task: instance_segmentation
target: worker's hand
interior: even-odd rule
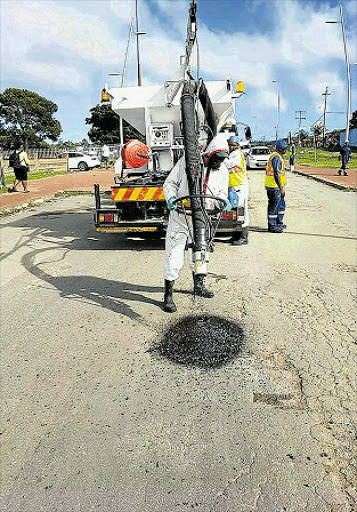
[[[232,206],[229,200],[227,199],[225,199],[225,203],[224,212],[230,212],[232,208]]]
[[[281,197],[285,197],[285,192],[284,188],[281,188],[280,191]]]
[[[176,196],[172,196],[167,202],[167,206],[170,211],[178,209],[177,208],[177,203],[174,202],[178,199],[177,198]]]

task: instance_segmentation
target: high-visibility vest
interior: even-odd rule
[[[234,159],[238,163],[229,169],[229,188],[233,187],[243,185],[248,182],[247,178],[247,174],[245,161],[243,152],[239,149],[234,151],[239,153],[239,158],[237,154]]]
[[[284,157],[277,152],[273,152],[269,157],[266,169],[265,188],[278,188],[277,184],[274,177],[274,170],[272,164],[273,158],[277,156],[281,162],[281,168],[279,172],[280,179],[282,187],[286,184],[285,167]]]

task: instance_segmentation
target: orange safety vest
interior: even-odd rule
[[[266,169],[265,187],[268,188],[278,188],[278,186],[275,180],[274,175],[274,170],[272,165],[272,161],[275,156],[278,156],[280,160],[282,165],[280,170],[279,173],[280,177],[281,185],[284,186],[286,182],[285,169],[285,164],[283,156],[279,154],[280,153],[274,151],[269,157]]]

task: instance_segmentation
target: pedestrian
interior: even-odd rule
[[[265,187],[267,192],[268,200],[268,231],[272,233],[282,233],[286,226],[283,221],[285,210],[285,189],[284,189],[286,181],[284,156],[283,156],[287,148],[286,140],[280,139],[276,143],[276,149],[269,157],[266,169]]]
[[[102,161],[104,162],[106,169],[108,166],[110,154],[110,150],[109,148],[105,143],[102,148]]]
[[[232,239],[232,246],[238,246],[248,244],[248,238],[250,219],[248,207],[249,189],[249,183],[246,168],[246,164],[244,155],[239,146],[239,140],[237,136],[232,136],[228,139],[229,155],[225,163],[229,171],[229,198],[232,191],[237,193],[238,207],[244,207],[244,220],[242,226],[242,231],[234,233]]]
[[[167,206],[170,212],[165,242],[164,267],[163,272],[165,292],[163,309],[167,312],[175,312],[177,308],[173,300],[173,290],[174,282],[178,279],[180,271],[184,263],[184,254],[186,245],[189,238],[189,230],[184,213],[177,210],[177,199],[190,195],[187,178],[185,157],[182,157],[173,168],[164,183],[163,188]],[[223,161],[228,157],[228,148],[226,136],[222,137],[216,136],[209,145],[206,152],[208,162],[202,189],[202,193],[222,198],[225,202],[225,211],[229,211],[231,207],[228,197],[228,170]],[[189,248],[189,265],[194,277],[194,294],[201,297],[211,298],[214,294],[204,286],[204,275],[194,274],[194,267],[192,249]],[[205,208],[212,208],[214,201],[207,198],[205,202]],[[192,220],[188,219],[191,231],[192,229]]]
[[[349,141],[347,140],[341,148],[340,151],[339,160],[341,160],[341,166],[338,172],[338,175],[342,175],[342,171],[344,176],[348,176],[347,169],[347,164],[351,158],[351,150],[349,146]]]
[[[27,153],[25,152],[23,143],[20,142],[15,145],[15,152],[10,155],[9,162],[9,166],[13,167],[14,171],[15,177],[14,183],[12,187],[7,190],[10,192],[16,192],[16,186],[22,183],[24,190],[24,194],[29,192],[27,184],[28,175],[30,162]]]
[[[294,172],[295,156],[295,148],[294,144],[292,144],[291,151],[290,160],[289,158],[290,166],[290,171]]]

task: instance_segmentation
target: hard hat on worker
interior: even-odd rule
[[[279,139],[276,143],[276,148],[281,151],[286,151],[287,147],[287,142],[283,139]]]
[[[231,136],[228,140],[228,144],[233,143],[237,143],[235,144],[239,145],[239,137],[237,136]]]

